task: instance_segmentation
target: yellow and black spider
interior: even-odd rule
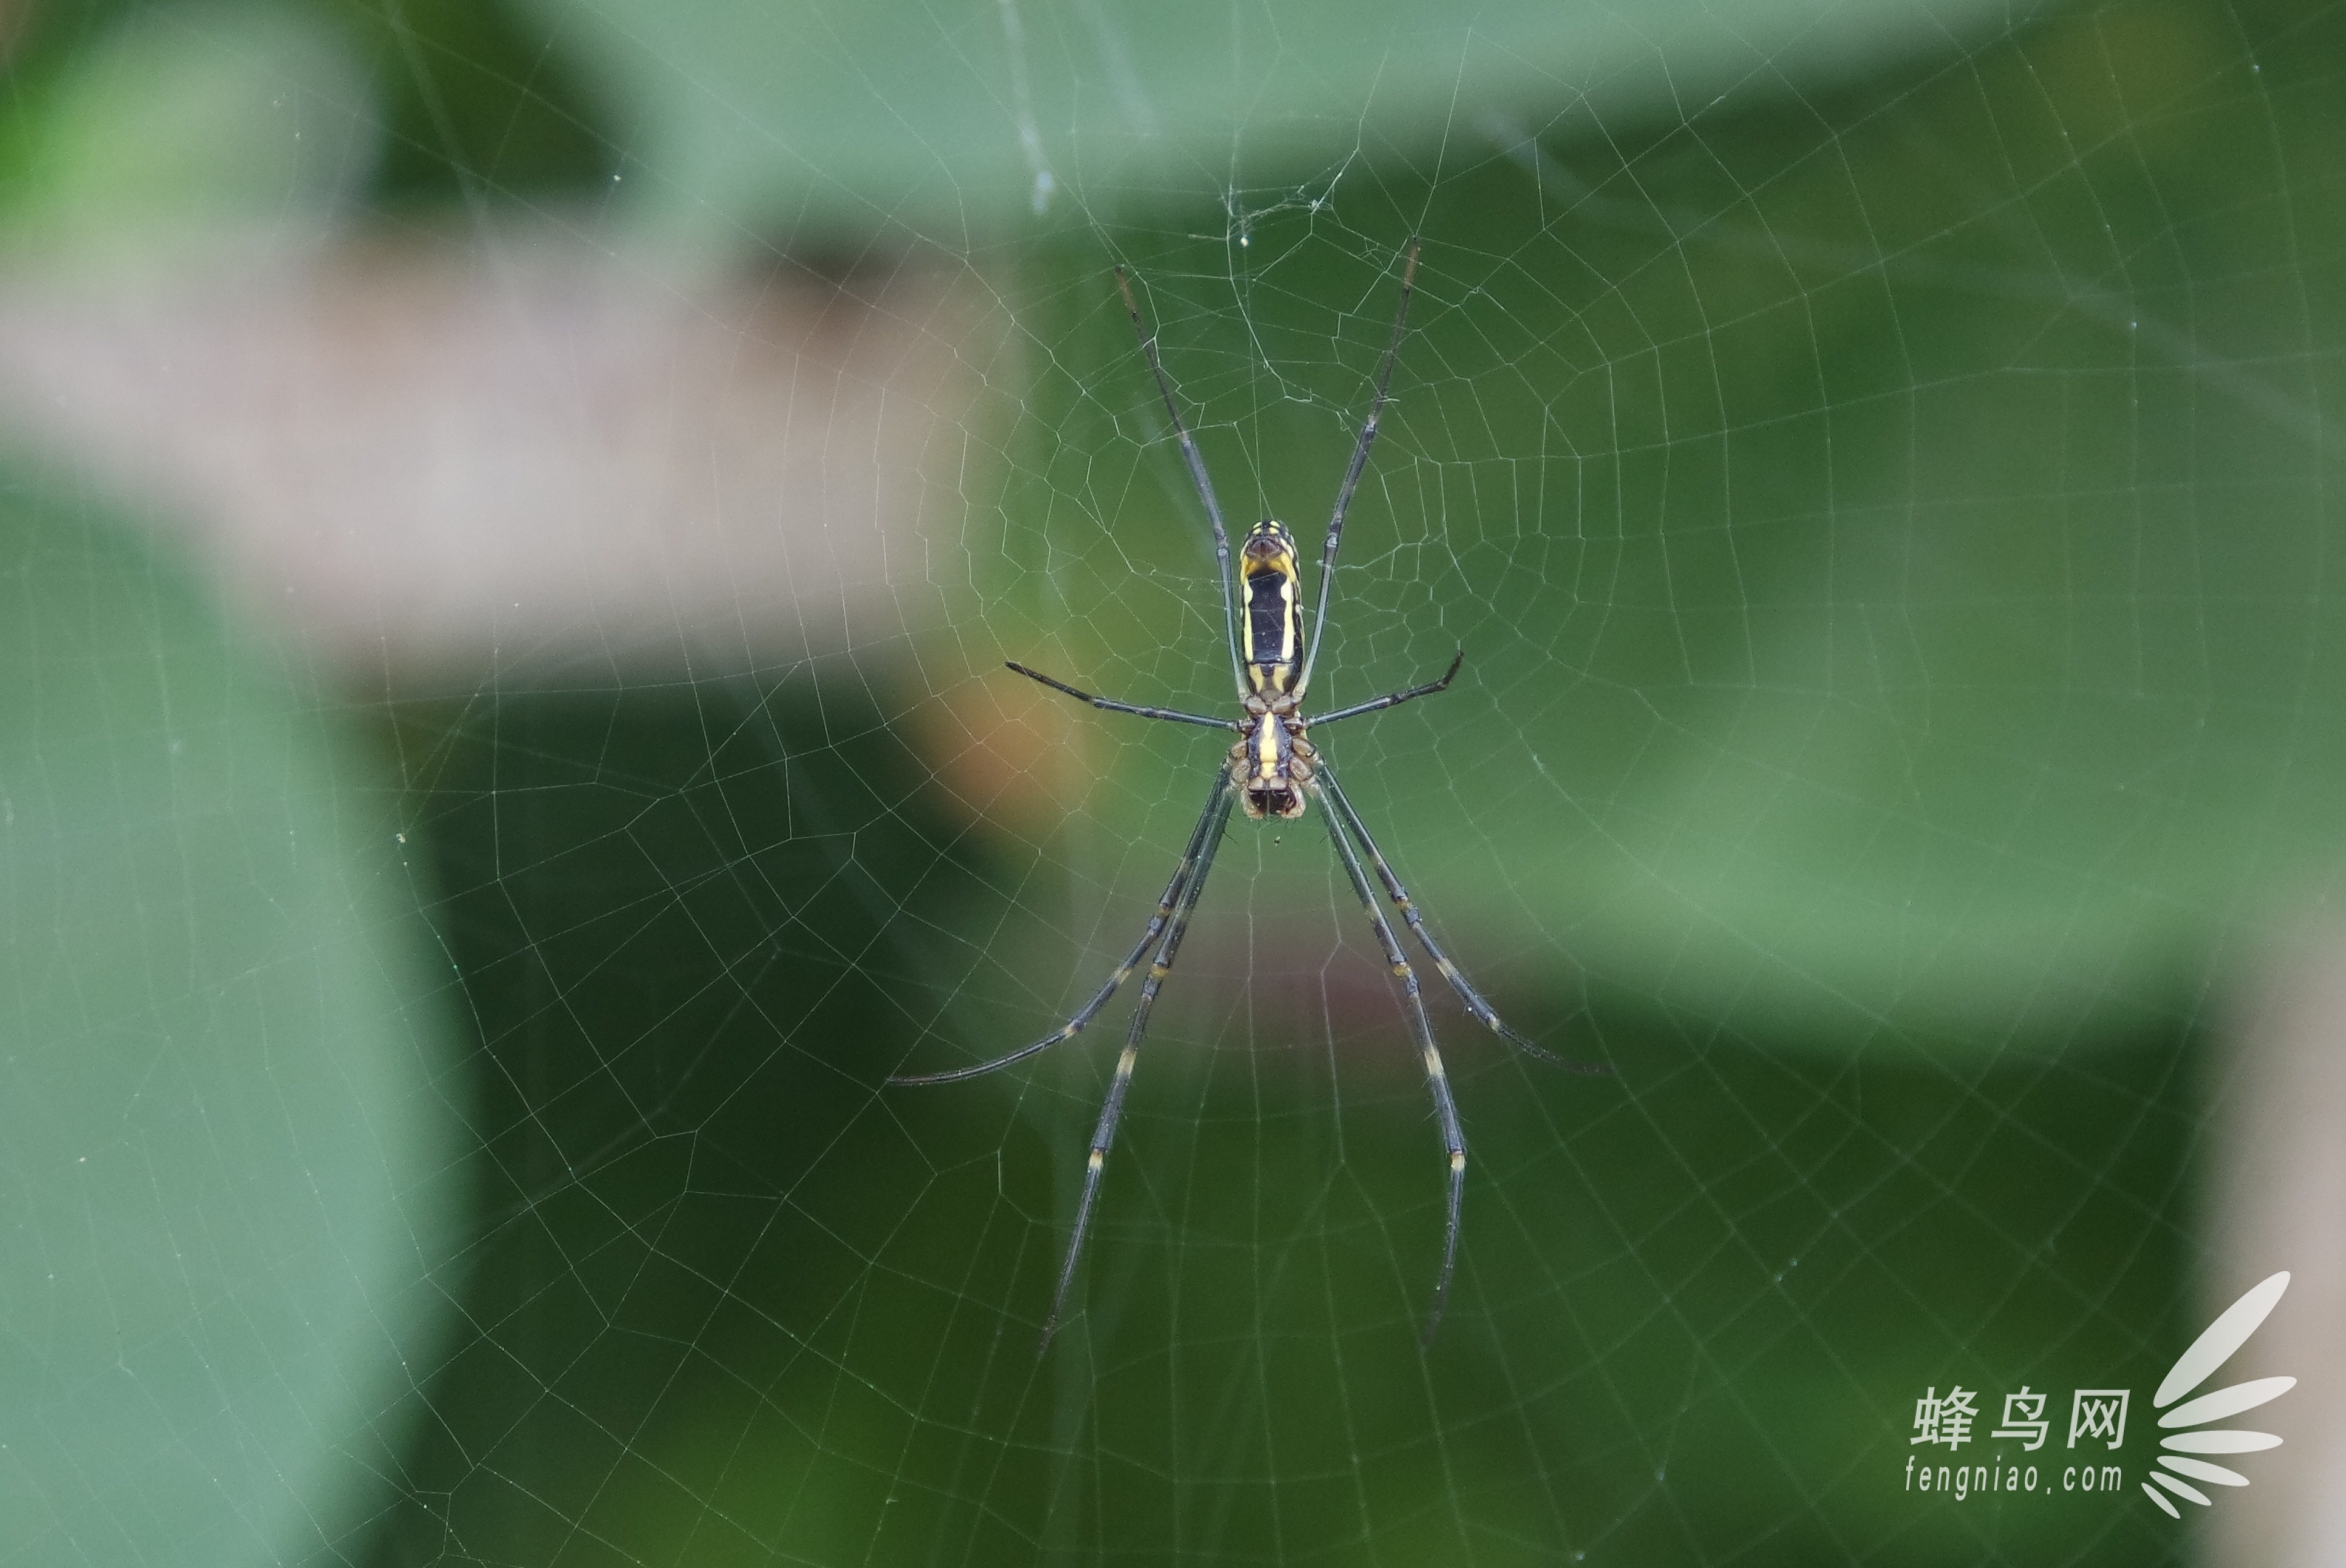
[[[1238,732],[1179,861],[1139,942],[1089,1001],[1054,1034],[974,1067],[891,1078],[894,1085],[958,1082],[1009,1065],[1074,1037],[1096,1016],[1151,948],[1155,950],[1091,1143],[1081,1199],[1038,1350],[1048,1346],[1065,1308],[1153,1003],[1175,959],[1235,803],[1252,820],[1300,818],[1309,799],[1321,802],[1337,853],[1403,993],[1403,1009],[1422,1057],[1447,1156],[1449,1177],[1443,1260],[1424,1337],[1429,1343],[1444,1310],[1456,1256],[1467,1147],[1417,979],[1362,868],[1362,854],[1413,933],[1470,1013],[1520,1052],[1571,1071],[1604,1072],[1547,1053],[1508,1026],[1435,944],[1414,904],[1306,731],[1443,691],[1463,666],[1463,648],[1440,678],[1308,720],[1301,712],[1319,645],[1306,636],[1295,538],[1280,522],[1266,518],[1250,528],[1239,554],[1240,612],[1231,597],[1230,541],[1209,479],[1120,266],[1117,281],[1211,526],[1226,631],[1243,718],[1233,720],[1099,697],[1012,661],[1007,668],[1100,709]],[[1420,252],[1413,241],[1404,265],[1400,302],[1376,381],[1374,401],[1351,458],[1324,540],[1313,624],[1323,625],[1346,514],[1376,436],[1406,318]]]

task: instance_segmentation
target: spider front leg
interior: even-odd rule
[[[1400,298],[1388,343],[1377,374],[1375,397],[1350,462],[1334,506],[1321,560],[1318,603],[1311,620],[1315,634],[1305,657],[1304,666],[1292,689],[1300,696],[1308,689],[1320,647],[1319,633],[1326,627],[1332,586],[1332,574],[1350,505],[1374,443],[1387,401],[1392,374],[1404,331],[1421,249],[1420,241],[1412,238],[1403,270]]]
[[[1154,334],[1144,326],[1124,268],[1116,268],[1117,282],[1129,317],[1175,432],[1192,481],[1209,518],[1217,562],[1217,579],[1221,603],[1224,632],[1237,688],[1242,694],[1247,688],[1231,586],[1231,551],[1229,535],[1205,463],[1181,414],[1171,385],[1163,370]]]
[[[1430,1347],[1444,1311],[1455,1264],[1467,1153],[1456,1105],[1415,975],[1372,890],[1335,812],[1330,809],[1329,780],[1324,773],[1305,787],[1321,800],[1337,853],[1373,928],[1392,973],[1401,981],[1404,993],[1404,1010],[1420,1053],[1447,1155],[1448,1187],[1443,1258],[1432,1308],[1421,1341]]]

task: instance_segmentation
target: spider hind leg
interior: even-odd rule
[[[1610,1075],[1610,1065],[1571,1060],[1538,1045],[1502,1021],[1493,1005],[1444,953],[1426,928],[1422,914],[1382,852],[1361,816],[1334,778],[1324,773],[1319,780],[1321,798],[1356,840],[1397,911],[1470,1015],[1519,1052],[1565,1071],[1589,1075]]]
[[[1193,876],[1208,832],[1229,786],[1218,776],[1193,830],[1185,850],[1139,942],[1084,1006],[1056,1032],[1028,1045],[972,1066],[933,1074],[892,1075],[887,1083],[899,1086],[923,1085],[964,1081],[1013,1064],[1075,1037],[1096,1017],[1160,937],[1179,905],[1189,879]]]
[[[1121,1053],[1089,1146],[1085,1176],[1075,1225],[1060,1270],[1050,1311],[1045,1322],[1036,1349],[1038,1358],[1047,1349],[1059,1324],[1083,1249],[1107,1155],[1112,1145],[1155,999],[1172,967],[1218,849],[1232,804],[1229,792],[1218,785],[1218,793],[1208,808],[1200,851],[1194,871],[1181,892],[1179,905],[1165,932],[1143,984]]]

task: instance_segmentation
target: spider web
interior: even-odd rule
[[[440,168],[491,265],[528,271],[510,214],[600,233],[580,209],[633,179],[792,289],[809,265],[865,325],[944,345],[945,374],[916,384],[909,479],[793,549],[810,590],[701,576],[681,534],[646,533],[664,605],[555,595],[493,650],[322,677],[400,780],[362,866],[424,910],[453,979],[423,987],[455,1018],[444,1091],[466,1194],[447,1254],[418,1270],[397,1374],[353,1379],[343,1489],[270,1551],[300,1560],[391,1563],[2133,1563],[2181,1559],[2191,1538],[2127,1493],[1919,1499],[1900,1481],[1924,1388],[2148,1388],[2192,1332],[2223,999],[2239,954],[2333,882],[2342,723],[2328,558],[2345,36],[2332,9],[2179,4],[1964,19],[1884,52],[1771,46],[1656,95],[1615,80],[1459,96],[1399,137],[1379,97],[1311,99],[1160,165],[1062,128],[1055,31],[1013,6],[936,32],[998,91],[1016,154],[874,197],[801,146],[801,209],[722,196],[724,159],[595,103],[565,119],[546,185],[513,172],[430,87],[469,70],[534,94],[594,52],[557,27],[546,52],[406,22],[385,167],[428,191]],[[1003,671],[1007,657],[1121,700],[1224,712],[1229,675],[1206,525],[1111,279],[1127,269],[1229,518],[1282,517],[1311,551],[1360,426],[1412,236],[1425,247],[1391,408],[1352,513],[1312,700],[1322,710],[1427,680],[1465,650],[1454,688],[1317,738],[1449,952],[1530,1038],[1613,1073],[1576,1078],[1510,1053],[1435,985],[1428,996],[1473,1152],[1455,1291],[1433,1346],[1417,1344],[1440,1259],[1443,1161],[1397,996],[1320,820],[1233,825],[1150,1030],[1060,1336],[1035,1354],[1130,994],[1071,1044],[967,1084],[889,1088],[1041,1039],[1086,1001],[1151,914],[1227,741],[1069,704]],[[1184,136],[1176,96],[1145,92],[1154,25],[1077,7],[1128,139]],[[640,20],[636,40],[688,94],[728,84]],[[412,192],[379,178],[366,215],[420,227]],[[747,360],[770,348],[762,320],[713,321]]]

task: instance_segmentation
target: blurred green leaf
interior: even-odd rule
[[[67,499],[0,484],[0,1531],[11,1564],[163,1562],[193,1567],[323,1558],[373,1509],[406,1429],[407,1368],[438,1322],[455,1191],[445,1003],[372,768],[215,615],[178,573]]]
[[[1780,89],[1846,74],[2009,19],[2008,8],[1972,0],[1761,0],[1727,9],[1680,0],[1621,8],[1543,0],[1498,0],[1467,11],[1433,0],[1309,0],[1234,6],[1190,0],[1112,6],[1091,0],[961,0],[944,6],[862,0],[734,0],[683,6],[668,0],[525,0],[597,78],[617,110],[633,205],[656,224],[727,239],[777,227],[803,244],[853,247],[911,230],[960,249],[997,236],[1005,222],[1068,199],[1096,218],[1146,212],[1239,185],[1308,179],[1352,162],[1438,158],[1443,139],[1486,113],[1582,102],[1608,114],[1675,116],[1730,85],[1760,76]]]
[[[20,240],[155,239],[237,225],[312,223],[341,211],[365,183],[375,159],[380,135],[361,62],[342,33],[309,10],[280,0],[206,0],[120,12],[51,59],[15,113],[0,168],[0,221]]]
[[[601,198],[608,194],[617,153],[601,121],[601,105],[589,95],[570,60],[508,0],[306,0],[322,15],[348,28],[373,66],[374,87],[384,123],[384,147],[370,195],[378,202]]]

